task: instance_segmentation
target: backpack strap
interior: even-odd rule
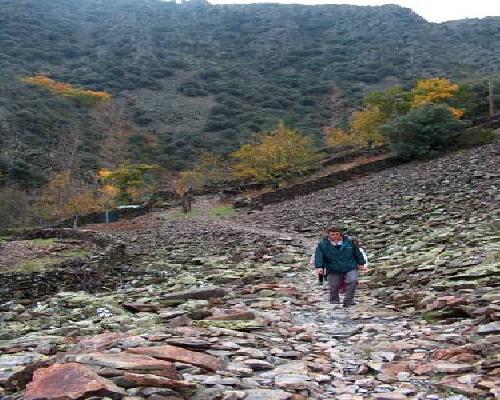
[[[359,244],[357,240],[353,237],[348,235],[345,236],[351,241],[353,245],[354,257],[358,263],[359,264],[364,264],[365,262],[365,260],[364,259],[362,263],[358,258],[357,254],[359,251]]]

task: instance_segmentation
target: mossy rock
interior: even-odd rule
[[[200,327],[208,328],[211,327],[222,328],[239,331],[246,331],[264,328],[264,325],[259,323],[255,321],[241,320],[224,321],[210,320],[202,320],[198,321],[193,321],[193,325]]]
[[[186,301],[184,300],[169,300],[162,299],[155,301],[155,302],[163,306],[168,307],[175,307],[180,305],[184,303]]]
[[[453,319],[458,319],[471,318],[464,310],[457,308],[453,308],[449,309],[434,311],[424,312],[422,315],[422,319],[430,323],[435,322],[442,320]]]
[[[14,272],[22,274],[37,273],[53,269],[61,266],[70,260],[87,257],[90,253],[88,251],[81,249],[75,249],[62,252],[55,256],[47,256],[28,259],[10,267],[5,268],[3,271],[8,272]],[[47,242],[53,239],[41,239],[39,241]]]
[[[216,284],[222,284],[229,283],[237,281],[241,279],[241,276],[236,274],[230,274],[232,275],[226,274],[216,274],[218,275],[214,275],[207,277],[207,281],[208,280]]]

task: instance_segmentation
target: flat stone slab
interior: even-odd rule
[[[443,362],[441,363],[436,363],[432,365],[432,369],[434,372],[441,373],[451,374],[456,373],[461,373],[468,372],[474,369],[474,366],[470,364],[451,363],[447,363]]]
[[[161,318],[169,320],[179,316],[181,316],[187,313],[187,311],[173,308],[163,308],[158,311],[158,313]]]
[[[267,370],[275,368],[272,364],[266,361],[258,359],[248,359],[243,361],[244,364],[254,370]]]
[[[245,391],[246,395],[245,400],[287,400],[292,399],[293,394],[282,390],[264,389],[250,389]]]
[[[279,375],[302,375],[307,376],[308,372],[308,368],[305,362],[299,361],[293,361],[295,362],[290,362],[280,365],[276,366],[272,371],[267,371],[259,376],[268,379],[272,379]]]
[[[230,310],[219,310],[215,311],[213,315],[207,318],[207,320],[218,320],[222,321],[237,320],[251,320],[255,319],[255,314],[251,311],[240,309],[234,309]]]
[[[481,325],[477,328],[477,333],[483,335],[493,334],[497,334],[500,333],[500,321],[496,321],[487,324]]]
[[[203,349],[209,348],[211,344],[210,342],[202,339],[195,338],[191,338],[187,337],[189,338],[176,338],[168,339],[166,340],[167,344],[182,347],[188,348]]]
[[[109,380],[102,377],[87,367],[77,363],[68,363],[66,364],[56,364],[46,368],[41,368],[35,372],[32,382],[28,385],[24,395],[24,400],[70,400],[93,396],[104,397],[109,397],[113,399],[121,399],[125,392]]]
[[[227,291],[221,288],[217,287],[212,287],[210,288],[202,288],[176,292],[164,295],[162,299],[169,300],[185,300],[192,299],[203,300],[207,300],[212,298],[216,298],[223,297],[227,294]]]
[[[93,353],[78,355],[74,358],[77,363],[93,365],[109,368],[128,370],[165,370],[172,371],[175,375],[175,366],[171,363],[167,361],[163,361],[146,355],[136,354],[131,354],[130,352],[114,353],[98,353]]]
[[[75,350],[80,352],[83,351],[100,351],[112,347],[116,344],[125,339],[130,337],[130,334],[122,333],[110,332],[106,332],[101,334],[91,337],[83,339],[76,345]]]
[[[294,374],[282,374],[284,375],[279,375],[275,377],[275,386],[282,388],[289,389],[299,390],[306,389],[309,385],[310,377],[306,375]]]
[[[161,345],[163,346],[132,348],[127,351],[131,353],[145,355],[173,362],[182,362],[200,367],[210,371],[214,371],[221,370],[224,366],[223,361],[219,358],[203,353],[191,351],[180,347],[169,345]]]
[[[188,381],[171,379],[166,377],[162,377],[150,374],[138,374],[126,372],[123,376],[125,380],[137,386],[153,387],[168,388],[175,390],[184,391],[188,391],[196,389],[197,385]]]
[[[136,312],[156,312],[162,307],[160,304],[144,303],[124,303],[123,306],[126,309]]]
[[[373,395],[373,399],[376,400],[404,400],[408,398],[405,394],[396,392],[388,392],[386,393],[376,393]]]

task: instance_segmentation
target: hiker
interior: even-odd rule
[[[332,227],[327,230],[327,236],[322,240],[318,244],[315,252],[314,265],[319,274],[323,274],[323,268],[328,275],[329,289],[330,289],[329,300],[331,304],[340,304],[339,289],[344,278],[347,287],[343,302],[343,307],[348,307],[355,304],[354,299],[356,289],[358,281],[358,270],[366,270],[366,260],[355,240],[343,234],[341,229],[337,227]]]
[[[190,188],[182,195],[181,200],[182,208],[184,213],[190,212],[191,211],[192,199],[193,201],[192,189]]]

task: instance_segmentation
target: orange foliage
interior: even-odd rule
[[[80,183],[72,178],[70,171],[67,170],[54,175],[47,185],[42,191],[37,203],[38,214],[44,218],[51,219],[58,219],[76,215],[80,215],[91,212],[100,210],[101,208],[94,191],[89,187]]]
[[[111,99],[111,95],[106,92],[80,89],[76,88],[70,84],[56,81],[44,75],[37,75],[33,77],[22,77],[21,81],[25,83],[37,85],[45,88],[57,95],[66,97],[75,98],[83,102],[87,102],[91,105],[107,101]]]

